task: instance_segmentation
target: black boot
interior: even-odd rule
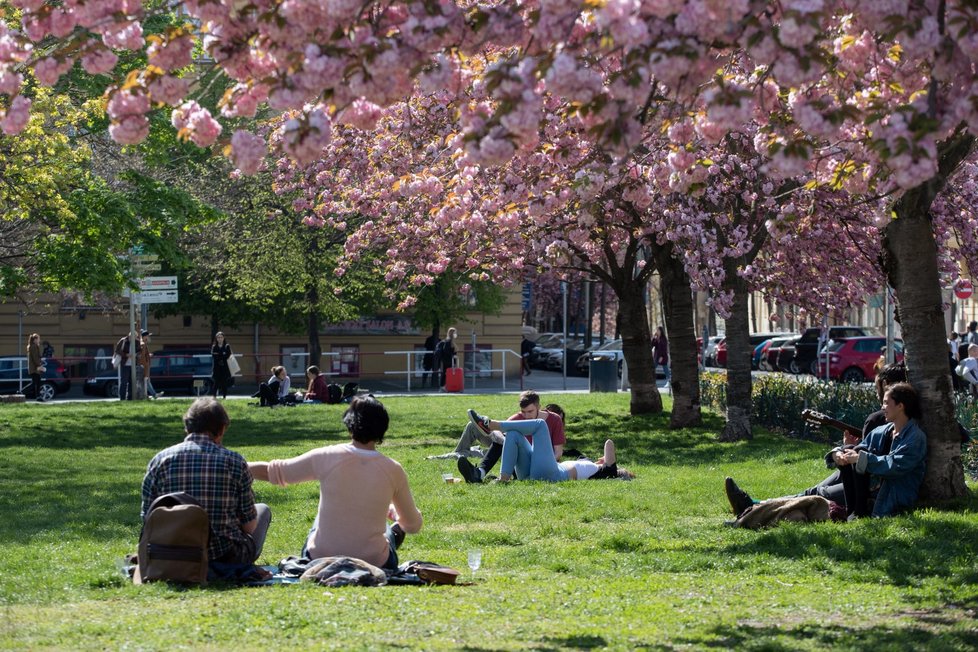
[[[727,497],[735,516],[739,517],[746,510],[753,506],[754,502],[748,493],[739,488],[732,478],[728,477],[725,480],[725,488]]]

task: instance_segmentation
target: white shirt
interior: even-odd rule
[[[967,373],[962,376],[963,379],[973,384],[978,384],[978,360],[969,356],[959,363],[967,369]]]
[[[583,459],[581,460],[563,461],[559,463],[562,468],[569,472],[573,467],[577,472],[577,480],[583,480],[587,479],[596,474],[600,467],[593,461]]]

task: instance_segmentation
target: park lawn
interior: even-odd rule
[[[327,589],[309,584],[256,588],[219,586],[185,589],[165,585],[133,586],[116,570],[118,561],[137,544],[140,479],[151,455],[180,439],[187,400],[0,406],[0,649],[435,649],[501,650],[726,648],[756,649],[907,648],[974,649],[978,646],[978,566],[978,499],[964,500],[953,510],[920,509],[910,516],[845,524],[787,524],[761,533],[730,528],[722,480],[729,474],[759,498],[797,491],[824,478],[823,446],[759,432],[753,441],[722,445],[714,440],[722,419],[708,414],[703,429],[668,430],[668,416],[629,417],[627,394],[553,395],[568,411],[568,445],[595,454],[609,435],[618,442],[620,463],[639,474],[634,482],[518,483],[507,485],[445,485],[440,473],[455,470],[453,460],[425,460],[426,456],[451,450],[470,406],[497,418],[513,413],[516,396],[446,396],[387,398],[393,424],[382,450],[404,465],[426,524],[420,534],[407,537],[400,559],[424,559],[458,567],[469,580],[465,551],[481,548],[484,560],[472,586]],[[235,399],[227,402],[232,421],[225,444],[254,460],[295,455],[316,446],[345,441],[340,405],[259,410]],[[265,564],[298,552],[315,512],[319,489],[313,484],[281,488],[256,482],[256,496],[272,507],[273,521],[262,559]]]

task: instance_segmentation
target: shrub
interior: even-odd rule
[[[804,422],[800,412],[806,408],[818,411],[861,429],[862,424],[867,416],[881,407],[874,385],[825,382],[807,376],[797,379],[781,374],[767,374],[754,377],[752,387],[752,418],[757,424],[792,437],[822,441],[838,438],[838,433],[829,434],[825,430],[812,428]],[[701,375],[701,401],[704,406],[722,412],[726,409],[725,391],[726,372],[709,372]],[[954,396],[955,411],[961,424],[973,431],[978,426],[978,404],[967,394],[959,393]]]

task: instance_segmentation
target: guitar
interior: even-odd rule
[[[841,421],[828,416],[823,413],[810,409],[804,409],[801,414],[803,419],[808,423],[812,425],[831,427],[840,430],[848,436],[854,437],[858,440],[861,436],[861,429]]]

